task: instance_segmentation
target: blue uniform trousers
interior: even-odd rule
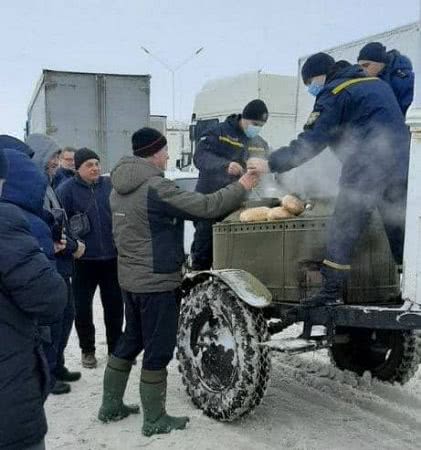
[[[367,227],[371,215],[377,207],[382,219],[393,256],[397,265],[402,265],[404,240],[407,185],[407,179],[391,180],[385,187],[380,186],[375,190],[369,193],[359,191],[348,187],[342,186],[337,198],[334,212],[328,228],[328,237],[326,259],[336,264],[346,266],[350,264],[353,248],[363,232]]]

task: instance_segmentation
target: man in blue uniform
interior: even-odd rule
[[[269,152],[267,143],[258,135],[268,118],[268,109],[264,102],[258,98],[247,104],[241,114],[235,114],[228,116],[226,120],[204,134],[199,140],[194,157],[194,163],[199,171],[199,176],[196,191],[205,194],[213,193],[239,179],[245,172],[247,160],[252,156],[262,158],[267,158]],[[191,250],[192,266],[193,270],[207,270],[211,268],[213,259],[212,254],[212,226],[217,220],[200,220],[195,223],[195,235]]]
[[[380,79],[366,76],[362,68],[358,66],[352,66],[346,61],[335,62],[328,54],[319,53],[310,57],[302,67],[302,77],[309,90],[316,98],[314,108],[301,134],[286,147],[281,148],[271,154],[268,162],[261,160],[249,160],[248,165],[263,173],[269,171],[282,173],[299,166],[317,155],[329,146],[343,163],[339,184],[339,192],[328,232],[326,255],[322,268],[323,282],[320,292],[305,302],[310,306],[342,303],[342,290],[350,270],[351,252],[366,226],[372,212],[376,207],[381,214],[392,252],[397,264],[402,263],[406,190],[409,152],[409,133],[395,96],[389,86]]]
[[[413,100],[414,88],[414,74],[412,64],[408,57],[401,54],[396,50],[387,51],[385,46],[379,42],[372,42],[365,45],[360,51],[358,58],[358,64],[364,69],[368,76],[379,77],[390,85],[395,95],[404,116]]]

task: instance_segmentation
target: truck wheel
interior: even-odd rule
[[[385,330],[379,330],[345,327],[338,327],[335,335],[344,335],[345,339],[343,343],[335,343],[330,350],[331,361],[340,369],[354,372],[361,376],[366,371],[370,371],[373,377],[389,382],[396,382],[404,384],[412,378],[417,370],[420,362],[421,350],[421,340],[420,335],[413,331]]]
[[[253,309],[242,302],[231,289],[218,280],[209,280],[195,286],[184,300],[180,316],[177,357],[184,385],[194,404],[209,416],[222,421],[231,421],[248,413],[262,401],[268,382],[270,369],[269,351],[259,344],[269,339],[266,322],[259,310]]]

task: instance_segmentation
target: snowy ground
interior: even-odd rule
[[[49,424],[47,439],[47,449],[92,450],[108,449],[113,450],[137,449],[143,447],[154,449],[240,449],[244,450],[287,449],[421,449],[421,370],[406,386],[392,386],[372,380],[368,377],[359,378],[351,374],[338,371],[329,364],[326,354],[320,352],[292,357],[274,356],[271,381],[264,401],[252,414],[238,422],[227,424],[217,422],[204,415],[192,405],[182,386],[175,360],[171,365],[169,373],[168,411],[176,415],[186,414],[192,417],[188,429],[163,436],[148,438],[143,437],[140,432],[141,416],[132,416],[121,422],[104,425],[97,420],[96,415],[101,400],[102,378],[106,360],[106,351],[100,304],[97,300],[96,305],[97,340],[99,367],[94,370],[80,369],[80,355],[76,337],[73,333],[66,355],[68,368],[82,370],[83,374],[82,380],[72,385],[72,393],[64,396],[50,396],[47,402],[47,413]],[[138,402],[138,380],[140,373],[140,363],[132,371],[126,396],[128,402]]]

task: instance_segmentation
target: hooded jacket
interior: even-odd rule
[[[75,173],[73,170],[62,167],[60,167],[57,171],[53,178],[53,180],[52,185],[54,189],[64,182],[74,177]]]
[[[236,162],[245,168],[247,159],[253,156],[267,159],[269,152],[267,143],[260,137],[249,139],[245,134],[239,123],[242,115],[234,114],[229,116],[226,120],[207,131],[199,140],[194,156],[194,163],[199,171],[199,177],[196,190],[202,193],[211,193],[239,179],[239,177],[228,174],[227,170],[230,162]]]
[[[218,218],[238,208],[245,197],[246,191],[240,183],[236,182],[212,194],[205,195],[197,192],[188,192],[181,189],[172,181],[165,178],[162,171],[145,159],[133,156],[121,158],[111,175],[113,189],[110,199],[113,218],[113,232],[118,252],[118,269],[120,286],[127,291],[134,293],[145,293],[170,291],[179,287],[181,282],[181,268],[184,261],[183,236],[183,220],[193,220],[201,218]]]
[[[359,66],[353,66],[339,62],[328,75],[325,86],[316,98],[316,102],[302,133],[286,147],[281,148],[271,154],[269,160],[269,168],[275,172],[284,172],[299,166],[317,155],[329,146],[342,162],[340,185],[350,187],[361,192],[375,192],[380,188],[384,189],[386,183],[392,180],[406,184],[409,161],[409,133],[399,106],[391,88],[383,80],[367,77]]]
[[[38,167],[47,178],[47,163],[60,149],[59,145],[49,136],[41,134],[32,134],[28,136],[26,143],[32,149],[33,153],[32,159]],[[73,253],[77,250],[78,246],[76,238],[72,234],[69,228],[67,218],[64,224],[64,231],[67,243],[65,249],[56,255],[57,269],[61,275],[67,278],[72,276],[74,267]],[[44,199],[43,208],[50,213],[54,209],[61,209],[63,208],[51,184],[51,180],[47,180],[50,182],[47,187]]]
[[[37,167],[26,154],[12,149],[5,149],[4,153],[8,161],[8,176],[4,183],[1,197],[1,201],[11,203],[20,207],[29,223],[32,234],[38,241],[41,249],[51,261],[55,261],[53,241],[50,227],[47,223],[48,218],[45,214],[43,209],[44,199],[47,187],[47,178]]]
[[[389,61],[385,68],[379,75],[380,78],[390,85],[395,95],[403,114],[405,115],[413,100],[414,90],[414,74],[412,64],[408,57],[401,54],[396,50],[388,51]]]
[[[40,247],[38,240],[33,236],[28,215],[28,202],[13,190],[11,185],[6,182],[6,196],[9,201],[0,200],[0,334],[0,403],[3,411],[0,415],[0,449],[5,450],[20,450],[37,444],[45,437],[47,426],[43,405],[49,388],[48,369],[41,349],[38,324],[54,322],[62,314],[66,301],[65,292],[66,286],[63,280],[53,267]],[[42,206],[43,189],[37,189],[37,194],[30,197],[34,201],[33,211],[37,213]],[[34,179],[27,180],[26,177],[30,172],[24,163],[20,181],[27,187]],[[30,161],[27,155],[13,151],[19,157],[19,161]]]

